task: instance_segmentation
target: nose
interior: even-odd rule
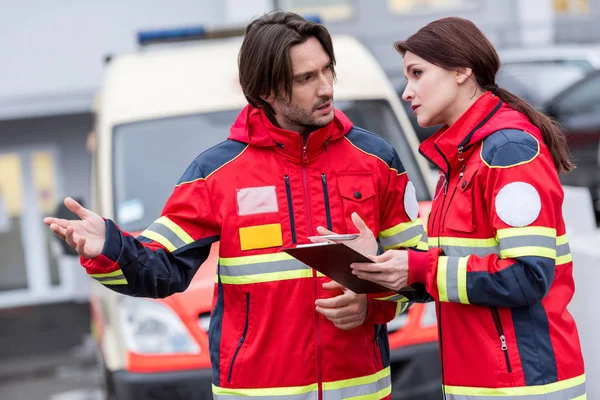
[[[329,97],[329,98],[333,97],[333,79],[330,80],[327,76],[323,75],[321,77],[319,86],[317,90],[317,96],[320,97]]]
[[[414,91],[410,82],[409,82],[405,88],[402,95],[402,99],[405,101],[410,102],[414,97]]]

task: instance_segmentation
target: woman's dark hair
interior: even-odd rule
[[[311,37],[315,37],[321,44],[331,61],[332,68],[335,64],[335,60],[331,36],[325,27],[317,23],[306,20],[298,14],[277,10],[266,14],[250,23],[247,28],[238,59],[239,79],[244,94],[249,103],[254,106],[263,108],[269,117],[273,117],[274,113],[271,106],[261,98],[273,93],[277,98],[286,98],[291,97],[293,81],[293,74],[289,51],[292,46],[304,43]]]
[[[570,160],[566,139],[557,123],[549,117],[537,111],[523,99],[496,85],[495,78],[500,66],[500,59],[492,44],[475,24],[466,19],[455,17],[450,17],[434,21],[425,26],[404,41],[399,41],[394,44],[396,50],[404,56],[406,52],[410,52],[431,63],[445,69],[468,68],[472,70],[478,85],[484,90],[490,90],[512,108],[526,115],[535,126],[539,128],[543,135],[543,139],[550,151],[555,165],[559,173],[571,171],[575,166]]]

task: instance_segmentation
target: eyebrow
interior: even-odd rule
[[[412,72],[411,71],[414,67],[420,65],[417,63],[413,63],[409,64],[406,68],[408,73]],[[405,74],[405,78],[408,79],[406,75]]]
[[[315,70],[306,71],[296,74],[293,77],[294,80],[302,78],[302,77],[310,75],[315,73],[318,72],[318,69],[313,69]],[[322,69],[332,65],[332,63],[330,60]]]

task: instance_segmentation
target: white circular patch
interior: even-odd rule
[[[522,227],[527,226],[534,222],[538,217],[541,211],[541,201],[538,191],[530,184],[523,182],[514,182],[506,185],[502,188],[496,197],[495,203],[496,213],[501,220],[508,225],[515,227]]]
[[[419,207],[414,186],[410,180],[405,187],[404,198],[404,207],[407,214],[412,222],[418,217]]]

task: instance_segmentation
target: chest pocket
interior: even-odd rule
[[[376,193],[371,173],[367,172],[354,172],[350,173],[339,173],[336,175],[339,194],[341,198],[343,206],[344,218],[348,232],[357,232],[357,228],[354,225],[351,219],[352,212],[356,212],[360,216],[370,229],[376,232],[376,224],[378,212],[378,204],[376,200]]]
[[[477,165],[471,165],[467,167],[463,176],[458,182],[450,204],[445,216],[444,226],[447,230],[462,232],[472,232],[475,230],[474,217],[473,213],[475,209],[474,200],[474,182],[477,170]]]

